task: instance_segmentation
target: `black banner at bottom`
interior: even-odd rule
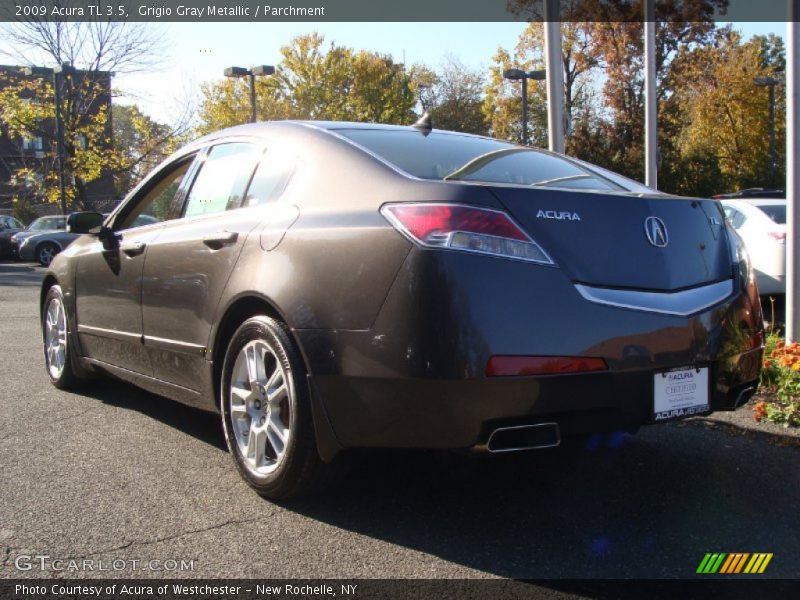
[[[441,580],[348,580],[344,579],[322,580],[208,580],[36,579],[0,580],[0,597],[4,600],[152,600],[159,599],[212,600],[254,600],[341,599],[346,600],[441,599],[478,600],[548,598],[649,598],[739,598],[800,598],[800,581],[747,578],[699,578],[690,580],[523,580],[487,579]]]

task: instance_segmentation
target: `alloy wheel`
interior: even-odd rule
[[[44,336],[47,365],[50,374],[53,379],[59,379],[65,367],[67,350],[67,334],[66,317],[63,303],[59,297],[53,297],[47,305],[44,327]]]
[[[285,456],[290,441],[292,420],[292,390],[290,373],[279,358],[279,353],[264,340],[254,340],[245,345],[238,354],[233,369],[230,386],[229,403],[232,428],[237,446],[246,468],[256,475],[263,476],[278,468]]]
[[[52,261],[56,254],[55,248],[50,245],[44,245],[39,251],[38,256],[40,263],[44,266],[48,266]]]

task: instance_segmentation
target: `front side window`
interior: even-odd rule
[[[259,157],[260,148],[252,144],[244,143],[229,143],[213,147],[205,157],[189,193],[184,211],[184,217],[191,217],[217,213],[241,207],[244,199],[244,194]]]
[[[123,217],[122,221],[115,227],[118,229],[131,229],[174,219],[180,217],[180,204],[175,200],[182,181],[190,167],[194,156],[185,158],[164,173],[145,193],[138,201],[134,199],[135,207]]]

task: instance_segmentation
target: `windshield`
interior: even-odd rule
[[[66,228],[66,220],[62,217],[46,217],[37,219],[29,226],[28,231],[62,230]]]
[[[625,188],[581,164],[557,155],[493,139],[435,131],[426,136],[414,130],[360,129],[342,129],[338,132],[407,173],[423,179],[452,180],[596,190],[620,190]]]

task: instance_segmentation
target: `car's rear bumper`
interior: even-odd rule
[[[558,269],[455,253],[413,250],[406,261],[371,329],[362,331],[296,330],[315,389],[341,446],[465,448],[485,442],[492,429],[505,425],[556,422],[564,435],[601,431],[632,430],[653,420],[654,374],[676,367],[709,367],[709,410],[730,410],[747,400],[758,379],[762,360],[762,316],[754,285],[736,281],[731,297],[689,316],[660,314],[588,302]],[[488,358],[499,355],[568,356],[602,357],[608,365],[608,372],[532,377],[486,377]]]
[[[636,372],[492,379],[455,380],[361,378],[326,376],[313,378],[315,390],[326,400],[327,415],[342,446],[441,448],[466,448],[485,443],[491,432],[500,427],[526,424],[557,423],[563,436],[598,432],[631,431],[653,422],[653,370],[644,370]],[[724,362],[711,365],[711,378],[714,382],[710,399],[711,411],[732,410],[749,399],[757,386],[761,349],[733,358],[738,367],[731,373]]]

